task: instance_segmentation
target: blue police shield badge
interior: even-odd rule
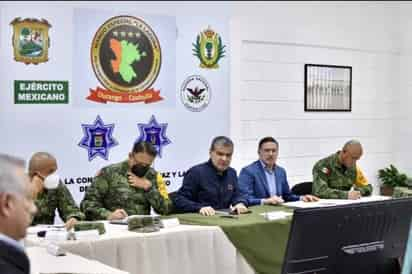
[[[105,125],[99,115],[98,115],[96,119],[92,125],[84,124],[81,125],[83,130],[84,135],[82,139],[78,145],[88,150],[88,160],[91,161],[98,156],[108,161],[108,155],[109,149],[119,144],[112,136],[114,124]]]
[[[168,124],[166,123],[158,123],[154,115],[152,115],[150,120],[148,124],[138,123],[138,127],[140,132],[140,135],[136,141],[137,142],[143,141],[151,143],[155,148],[159,157],[162,157],[162,147],[167,145],[171,143],[170,139],[166,135],[166,131]]]

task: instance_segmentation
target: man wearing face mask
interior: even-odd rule
[[[88,189],[82,202],[81,207],[88,220],[115,220],[122,219],[130,215],[149,215],[151,205],[158,214],[169,214],[172,210],[172,203],[169,198],[165,184],[161,175],[151,167],[157,153],[155,149],[150,143],[144,142],[139,142],[134,144],[132,151],[129,153],[128,160],[105,167],[96,176],[92,184]]]
[[[372,194],[372,186],[367,181],[359,167],[357,167],[356,162],[361,158],[363,151],[362,147],[359,141],[355,140],[350,140],[343,146],[342,150],[335,153],[325,158],[318,161],[313,168],[313,182],[312,193],[320,198],[331,199],[358,199],[362,196],[367,196]]]
[[[174,204],[178,211],[183,212],[198,212],[202,215],[209,216],[214,215],[216,209],[230,209],[238,214],[243,213],[247,211],[247,200],[239,192],[236,170],[230,167],[231,160],[233,152],[233,143],[228,137],[222,136],[218,136],[213,139],[209,152],[210,157],[209,161],[195,166],[189,169],[184,177],[182,186],[176,193],[174,197]]]
[[[65,225],[67,229],[71,229],[77,221],[83,220],[85,217],[78,207],[69,191],[64,184],[60,181],[59,177],[56,173],[57,168],[57,162],[54,156],[46,152],[36,152],[31,158],[29,162],[29,176],[33,186],[33,195],[38,211],[33,220],[32,225],[41,224],[54,224],[55,210],[57,209],[62,220],[65,221]]]

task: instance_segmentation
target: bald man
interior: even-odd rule
[[[86,217],[84,215],[80,210],[73,199],[69,191],[63,183],[59,179],[56,173],[57,168],[58,168],[56,159],[50,154],[46,152],[36,152],[31,158],[29,162],[29,173],[30,179],[33,185],[33,197],[39,212],[35,216],[32,225],[41,224],[54,224],[55,210],[57,209],[61,218],[65,221],[65,225],[67,229],[71,229],[77,221],[82,220]]]
[[[369,196],[372,192],[372,186],[369,184],[356,163],[361,157],[363,153],[362,146],[358,140],[350,140],[345,144],[341,150],[325,158],[318,161],[313,168],[313,182],[312,193],[320,198],[329,199],[358,199],[362,196]]]

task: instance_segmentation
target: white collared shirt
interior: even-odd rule
[[[24,246],[22,242],[21,241],[17,241],[14,239],[4,234],[0,233],[0,241],[6,242],[8,244],[15,247],[20,250],[24,252]]]

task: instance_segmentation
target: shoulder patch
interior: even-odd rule
[[[330,173],[330,169],[326,167],[323,167],[321,170],[324,174],[329,175]]]
[[[169,197],[167,189],[165,183],[161,174],[160,173],[156,173],[156,181],[158,189],[159,192],[161,196],[165,199],[169,199]]]
[[[95,177],[97,177],[101,175],[102,175],[103,171],[102,169],[99,169],[95,175]]]

